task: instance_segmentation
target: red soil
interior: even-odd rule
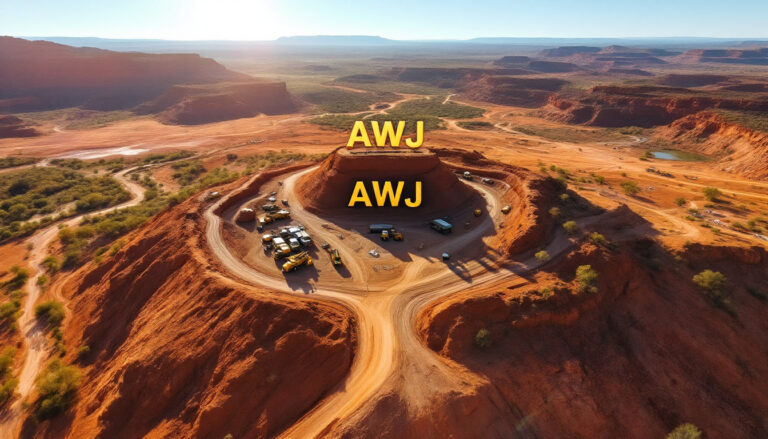
[[[768,254],[762,249],[693,245],[680,254],[681,263],[649,239],[623,242],[610,252],[588,244],[547,265],[531,279],[516,278],[493,287],[471,289],[428,307],[418,316],[418,327],[425,342],[435,351],[491,382],[462,408],[482,406],[500,415],[485,414],[477,424],[474,416],[454,409],[434,416],[435,423],[456,418],[461,432],[487,431],[488,419],[497,419],[492,429],[505,437],[662,437],[681,422],[693,422],[710,438],[761,438],[768,435],[765,413],[768,408],[767,386],[762,378],[768,374],[768,359],[764,347],[768,341],[768,328],[763,322],[767,304],[747,293],[746,288],[762,288],[768,272]],[[708,267],[727,275],[735,317],[713,305],[691,280],[694,274]],[[600,274],[597,294],[575,293],[574,273],[577,266],[589,263]],[[474,336],[483,327],[490,331],[494,346],[484,350],[473,345]],[[543,285],[552,288],[551,298],[539,291]],[[613,240],[607,223],[600,230]]]
[[[754,130],[727,121],[717,114],[709,112],[701,112],[679,119],[666,127],[660,128],[657,132],[661,137],[678,141],[678,147],[712,156],[720,157],[719,162],[725,170],[736,172],[752,178],[768,178],[768,133]]]
[[[65,340],[70,349],[66,361],[75,361],[77,346],[88,345],[91,353],[84,359],[84,378],[75,407],[51,423],[26,426],[26,437],[220,437],[231,432],[235,437],[264,437],[273,436],[297,420],[345,376],[351,364],[355,336],[348,312],[337,306],[317,303],[297,296],[279,295],[234,283],[216,273],[218,268],[201,239],[203,235],[200,204],[191,200],[159,215],[129,239],[124,248],[97,266],[90,264],[76,272],[63,287],[72,315],[66,319]]]

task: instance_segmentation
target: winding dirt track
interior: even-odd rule
[[[26,354],[20,374],[17,390],[19,397],[3,415],[0,419],[0,438],[7,438],[14,437],[21,423],[23,411],[22,403],[31,393],[35,378],[38,374],[50,353],[50,347],[47,342],[45,325],[38,322],[34,314],[34,307],[42,292],[42,288],[37,283],[38,278],[43,272],[42,263],[47,254],[47,249],[50,243],[57,237],[60,225],[73,226],[79,223],[86,216],[94,216],[139,204],[144,199],[144,188],[126,177],[128,173],[137,168],[133,167],[119,172],[113,176],[133,195],[130,200],[119,205],[111,207],[70,218],[62,222],[53,224],[37,232],[25,241],[32,247],[28,264],[34,271],[35,275],[28,278],[25,288],[27,294],[22,313],[18,320],[18,324],[22,331],[26,350]]]
[[[473,286],[520,274],[537,268],[540,263],[534,259],[520,262],[515,268],[488,272],[479,264],[473,263],[471,269],[471,283],[462,280],[448,268],[426,276],[422,274],[423,266],[434,263],[412,254],[413,259],[396,285],[379,288],[375,285],[355,288],[343,287],[337,289],[317,288],[313,294],[318,300],[325,300],[345,306],[357,317],[358,347],[349,376],[326,398],[280,435],[283,438],[313,438],[330,428],[339,420],[350,416],[374,396],[395,373],[408,384],[410,402],[416,404],[428,398],[441,388],[451,388],[466,378],[422,344],[415,331],[414,319],[421,308],[430,302]],[[205,212],[207,242],[213,253],[232,276],[248,283],[263,286],[274,291],[293,293],[284,278],[267,275],[247,265],[232,253],[223,240],[221,232],[222,219],[213,212],[226,201],[226,197],[211,205]],[[481,239],[482,234],[494,228],[493,216],[498,215],[500,204],[497,194],[480,184],[466,182],[485,194],[489,215],[473,230],[454,240],[445,249],[454,251]],[[292,207],[292,215],[299,220],[313,233],[320,233],[334,245],[343,248],[342,241],[333,241],[333,236],[318,226],[323,221],[302,209],[292,190],[296,180],[300,175],[315,169],[311,168],[284,179],[284,189]],[[566,234],[559,234],[547,247],[547,251],[554,256],[568,249],[572,245]],[[355,278],[363,269],[356,258],[346,258],[345,262]]]

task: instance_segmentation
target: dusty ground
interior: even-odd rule
[[[437,298],[500,278],[517,279],[538,266],[528,252],[502,271],[491,269],[500,252],[495,238],[507,218],[499,212],[508,186],[470,184],[484,195],[483,218],[471,217],[472,205],[451,213],[458,230],[450,240],[423,228],[423,218],[392,221],[405,234],[405,242],[383,242],[365,232],[371,218],[320,216],[303,210],[293,191],[303,169],[271,178],[261,185],[258,193],[227,207],[220,217],[207,210],[206,238],[214,256],[220,260],[223,275],[276,291],[312,293],[319,299],[343,305],[356,316],[360,340],[353,367],[340,388],[283,433],[287,437],[309,437],[322,432],[330,436],[364,434],[354,428],[355,421],[376,424],[391,405],[428,417],[432,403],[450,396],[471,402],[476,391],[489,385],[488,378],[464,371],[464,367],[437,357],[412,330],[418,311]],[[641,161],[643,138],[611,139],[607,141],[554,141],[516,131],[512,128],[521,125],[557,128],[563,126],[531,116],[527,109],[466,102],[487,109],[484,119],[496,126],[492,131],[469,131],[449,122],[447,130],[428,132],[426,145],[478,151],[490,159],[556,177],[550,165],[566,169],[576,180],[569,187],[592,204],[611,210],[624,203],[647,222],[667,248],[678,249],[688,242],[738,246],[767,245],[761,238],[718,225],[719,234],[712,233],[715,218],[726,225],[768,213],[768,184],[716,169],[710,162]],[[184,149],[198,153],[210,163],[222,163],[225,153],[244,155],[267,151],[329,152],[345,142],[347,134],[305,123],[303,115],[258,117],[192,127],[167,126],[149,119],[132,119],[94,130],[64,131],[53,122],[38,129],[49,134],[29,139],[0,140],[0,155],[76,156],[86,150],[138,149],[153,151]],[[241,205],[261,205],[272,190],[288,200],[294,219],[276,225],[305,224],[317,243],[326,241],[341,249],[346,269],[334,270],[323,250],[313,249],[317,267],[283,277],[273,260],[262,249],[259,236],[252,227],[232,224],[232,217]],[[687,220],[689,208],[707,209],[702,187],[716,186],[725,193],[724,200],[700,221]],[[554,256],[567,251],[573,243],[560,230],[538,245]],[[633,179],[642,190],[632,197],[621,193],[620,182]],[[168,166],[159,168],[154,176],[170,186]],[[604,176],[606,184],[577,181],[592,174]],[[446,249],[455,255],[447,266],[437,258]],[[673,174],[674,179],[646,172],[649,166]],[[366,254],[373,247],[381,252],[377,259]],[[490,413],[485,405],[465,408]],[[674,201],[683,196],[687,204],[681,207]],[[14,254],[9,249],[10,243],[2,248],[3,254]],[[90,429],[94,418],[83,417]],[[393,437],[400,431],[394,428],[386,432]],[[155,431],[173,431],[166,425]],[[487,423],[497,425],[498,419],[490,418]],[[594,220],[580,219],[585,226]],[[469,229],[459,226],[469,220]],[[515,209],[510,217],[523,214]]]

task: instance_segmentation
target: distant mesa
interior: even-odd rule
[[[503,105],[519,106],[532,108],[542,106],[559,90],[570,82],[557,78],[519,78],[504,76],[485,76],[477,80],[468,83],[461,88],[462,96],[471,100],[487,102]]]
[[[601,47],[583,46],[564,46],[551,49],[542,50],[539,54],[544,57],[566,57],[571,56],[576,54],[593,53],[597,53],[601,51]]]
[[[42,134],[27,122],[15,116],[0,116],[0,138],[36,137]]]
[[[716,63],[733,64],[756,65],[768,65],[768,46],[763,48],[747,49],[698,49],[686,51],[677,58],[681,62],[704,63]]]
[[[654,75],[652,73],[641,69],[637,69],[615,68],[610,68],[605,71],[611,74],[626,75],[639,76],[649,77]]]
[[[160,120],[166,123],[196,124],[264,114],[281,114],[295,112],[299,102],[287,92],[284,83],[259,81],[247,75],[231,71],[211,59],[194,54],[149,54],[134,52],[119,52],[90,48],[77,48],[44,41],[32,41],[9,37],[0,37],[0,109],[0,113],[47,110],[71,107],[98,110],[134,109],[138,114],[160,113]]]
[[[522,64],[526,64],[527,62],[531,61],[531,58],[527,56],[505,56],[495,61],[494,60],[493,64],[499,66],[509,66],[511,65],[518,66]]]
[[[139,114],[157,113],[160,121],[169,124],[193,125],[255,116],[259,114],[271,115],[292,113],[300,109],[300,101],[289,94],[284,82],[270,82],[251,81],[242,83],[226,83],[203,85],[176,85],[171,87],[162,95],[156,99],[136,107],[134,111]]]
[[[572,63],[565,62],[547,61],[539,61],[532,61],[527,64],[527,66],[529,69],[544,73],[565,73],[580,70],[580,67]]]

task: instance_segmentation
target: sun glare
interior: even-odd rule
[[[185,34],[185,38],[204,39],[248,40],[272,39],[280,36],[281,21],[274,1],[254,0],[193,0],[185,3],[187,19],[186,25],[180,30]]]

